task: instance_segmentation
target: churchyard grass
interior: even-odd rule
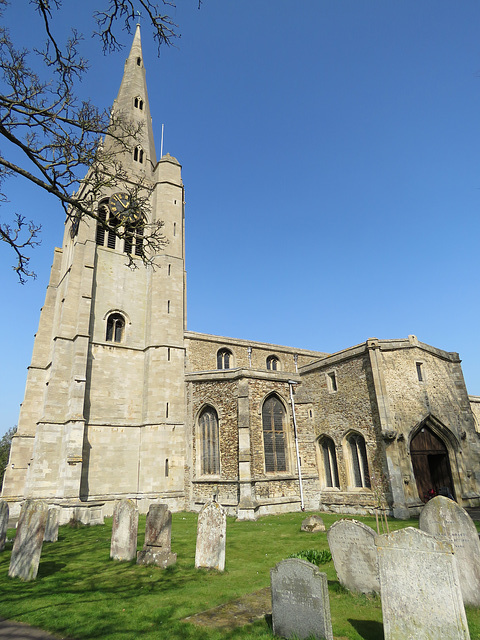
[[[231,630],[218,629],[182,623],[182,619],[270,585],[270,570],[276,563],[294,553],[313,548],[320,550],[328,549],[326,532],[306,533],[300,531],[301,522],[308,514],[299,513],[265,517],[253,522],[237,522],[230,517],[227,523],[226,568],[224,573],[194,569],[197,515],[192,513],[173,514],[172,535],[172,551],[177,554],[177,564],[164,570],[151,566],[137,566],[134,561],[123,563],[110,560],[111,518],[102,526],[72,528],[68,526],[60,526],[58,543],[44,543],[37,580],[31,583],[7,578],[12,545],[11,541],[0,555],[0,616],[22,621],[49,631],[59,636],[77,639],[128,640],[140,637],[145,640],[169,639],[174,640],[267,639],[273,636],[267,620],[263,619],[251,625]],[[343,640],[379,640],[383,638],[381,604],[378,596],[352,594],[339,585],[331,560],[319,567],[327,574],[334,637]],[[480,639],[480,609],[466,608],[472,640]],[[389,520],[391,529],[418,525],[417,521]],[[143,515],[139,525],[138,550],[143,546],[145,519]],[[323,514],[323,518],[327,528],[342,516]],[[375,529],[375,518],[356,517],[369,526]],[[432,603],[432,614],[441,603]],[[9,539],[15,535],[15,530],[8,530]]]

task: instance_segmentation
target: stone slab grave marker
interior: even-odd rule
[[[145,541],[143,549],[137,553],[137,564],[149,565],[152,564],[164,568],[176,562],[176,554],[171,553],[171,530],[172,516],[166,504],[154,503],[150,505],[146,520],[145,537]]]
[[[205,504],[198,516],[195,562],[195,568],[203,567],[220,571],[224,571],[225,565],[226,523],[226,513],[217,502],[213,501]]]
[[[25,581],[34,580],[37,575],[46,525],[48,512],[48,504],[44,501],[28,499],[24,502],[22,506],[17,526],[17,530],[12,552],[8,575],[11,577],[17,577]]]
[[[321,532],[325,532],[326,528],[322,518],[316,515],[314,515],[307,518],[302,522],[301,527],[301,531],[310,533]]]
[[[114,507],[113,518],[111,542],[110,557],[115,560],[122,561],[129,561],[135,559],[137,552],[137,543],[139,512],[135,504],[132,500],[126,499],[117,502]]]
[[[438,495],[428,502],[422,510],[419,520],[419,528],[432,535],[445,537],[453,544],[464,603],[476,607],[480,606],[480,541],[475,525],[467,512],[451,499]]]
[[[0,500],[0,552],[5,548],[7,532],[9,515],[9,507],[7,501]]]
[[[378,550],[381,590],[381,597],[385,640],[469,640],[470,638],[460,586],[456,562],[452,544],[443,538],[435,537],[417,529],[410,527],[377,537],[375,542]]]
[[[271,571],[272,614],[273,630],[274,634],[288,639],[294,636],[300,640],[312,637],[320,639],[333,640],[329,601],[327,576],[314,565],[301,559],[291,559],[282,560]]]
[[[327,538],[338,579],[343,586],[352,591],[363,593],[380,592],[377,552],[375,545],[376,532],[362,523],[352,519],[342,519],[334,523],[327,532]]]
[[[58,542],[58,534],[60,514],[60,508],[56,506],[51,506],[48,510],[47,519],[44,537],[44,542]]]

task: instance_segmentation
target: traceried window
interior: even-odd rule
[[[106,334],[106,341],[111,342],[122,343],[124,336],[125,324],[125,320],[121,314],[117,313],[109,314],[107,321]]]
[[[263,403],[262,414],[263,436],[264,444],[265,466],[266,472],[281,472],[287,470],[286,463],[286,447],[284,427],[285,425],[285,410],[280,400],[275,396],[271,396]]]
[[[220,472],[219,435],[218,417],[216,411],[211,407],[207,407],[202,412],[199,419],[200,440],[201,472],[204,475],[218,475]]]
[[[370,488],[370,477],[369,473],[365,441],[363,437],[359,434],[354,433],[347,437],[347,445],[349,448],[351,463],[353,483],[355,487],[363,487]]]
[[[143,110],[143,100],[139,97],[135,97],[134,102],[135,109],[136,108],[140,110]]]
[[[217,354],[217,369],[230,369],[233,363],[233,356],[231,352],[227,349],[220,349]]]
[[[340,488],[339,478],[335,446],[334,441],[330,438],[325,436],[320,440],[319,444],[323,465],[325,487]]]
[[[275,371],[279,370],[279,360],[276,356],[272,355],[267,357],[266,362],[267,370],[271,370]]]

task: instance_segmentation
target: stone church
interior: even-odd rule
[[[156,259],[157,269],[142,263],[142,234],[120,239],[89,219],[72,228],[72,221],[66,223],[62,247],[55,250],[45,303],[42,309],[16,435],[14,439],[2,494],[15,515],[25,497],[40,498],[62,507],[63,522],[74,516],[88,522],[112,513],[115,500],[131,497],[144,513],[152,501],[162,500],[173,510],[196,510],[213,497],[239,519],[254,519],[261,515],[306,509],[355,514],[371,513],[380,506],[400,519],[416,513],[435,492],[452,496],[463,506],[480,505],[480,397],[468,396],[458,355],[424,344],[412,335],[402,339],[382,340],[374,338],[332,354],[187,331],[184,224],[184,189],[179,161],[167,154],[156,160],[139,27],[137,27],[115,106],[144,125],[139,146],[123,160],[132,182],[146,180],[152,187],[151,220],[163,220],[168,243]],[[124,205],[125,193],[106,191],[97,204],[98,215],[106,220]],[[128,268],[126,254],[138,263],[136,269]]]

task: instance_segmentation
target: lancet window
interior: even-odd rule
[[[113,313],[108,316],[107,320],[106,331],[106,341],[109,342],[121,343],[123,341],[125,328],[125,319],[121,314],[117,313]]]
[[[324,436],[319,442],[320,451],[323,465],[325,487],[340,488],[336,451],[334,442],[331,438]]]
[[[263,403],[262,414],[263,436],[264,445],[265,465],[266,472],[279,472],[286,471],[287,467],[286,462],[286,447],[284,427],[285,427],[285,410],[279,398],[275,396],[271,396]]]
[[[366,447],[364,438],[359,434],[354,433],[348,436],[347,440],[351,461],[353,486],[357,487],[371,488],[368,465]]]
[[[218,418],[217,413],[212,407],[207,407],[202,412],[199,419],[199,425],[201,444],[200,454],[201,456],[201,473],[204,475],[218,475],[220,471],[219,432]]]

